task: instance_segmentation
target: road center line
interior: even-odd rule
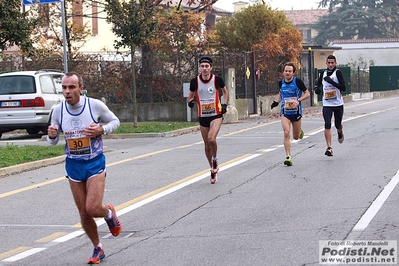
[[[15,255],[16,254],[21,253],[30,249],[32,248],[30,247],[26,247],[20,246],[22,247],[19,247],[15,249],[8,251],[4,253],[0,254],[0,260],[6,258],[8,258]]]
[[[262,127],[269,125],[275,124],[278,123],[282,123],[280,122],[282,121],[279,120],[275,121],[259,125],[251,127],[236,131],[229,133],[224,134],[223,137],[225,137],[237,134],[251,130]]]
[[[4,193],[0,194],[0,199],[5,197],[9,196],[22,192],[37,188],[42,186],[47,185],[58,182],[64,180],[66,180],[65,175],[64,177],[60,177],[55,179],[43,182],[25,187],[11,191]]]

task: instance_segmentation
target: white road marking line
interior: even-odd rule
[[[25,251],[16,255],[15,255],[1,261],[8,262],[14,262],[27,257],[36,253],[40,252],[44,250],[46,250],[46,248],[32,248],[32,249]]]
[[[59,238],[53,240],[52,242],[59,243],[65,242],[79,236],[83,235],[85,233],[84,230],[80,229],[82,230],[75,231]]]
[[[391,180],[384,188],[378,196],[373,202],[367,210],[362,216],[353,229],[353,231],[362,231],[367,228],[367,227],[371,221],[375,216],[387,199],[399,182],[399,169],[396,174]]]
[[[133,235],[134,235],[134,233],[130,233],[125,236],[122,238],[128,238]]]

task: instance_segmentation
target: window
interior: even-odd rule
[[[299,30],[299,31],[301,34],[303,38],[303,41],[306,42],[311,42],[311,30],[309,29],[305,30]]]
[[[9,77],[4,77],[0,79],[0,95],[14,94],[18,94],[35,93],[34,81],[32,77],[26,76],[13,76]]]
[[[52,75],[52,77],[55,87],[57,93],[62,93],[62,81],[63,75]]]
[[[54,94],[55,93],[54,86],[52,79],[49,75],[44,75],[40,77],[40,82],[42,90],[42,93],[50,94]]]

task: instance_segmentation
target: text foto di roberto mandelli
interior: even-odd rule
[[[324,241],[322,242],[327,242],[327,246],[389,246],[392,241],[390,240],[346,240],[340,241],[334,240],[330,240],[332,241]]]

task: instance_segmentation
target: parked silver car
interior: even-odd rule
[[[52,109],[63,100],[61,81],[64,73],[54,70],[27,71],[12,72],[0,74],[0,138],[2,133],[12,131],[16,129],[24,129],[30,134],[37,134],[41,131],[47,135],[47,128],[50,122]]]

